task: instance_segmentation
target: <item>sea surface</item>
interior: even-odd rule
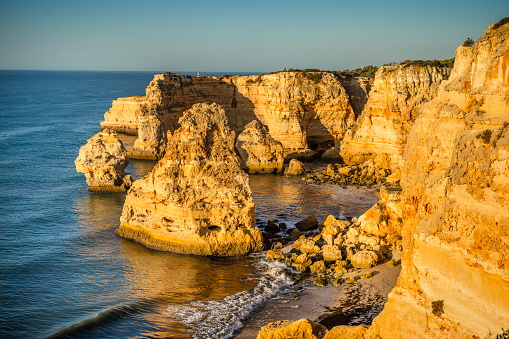
[[[156,72],[0,71],[0,338],[229,338],[254,311],[258,310],[270,299],[290,285],[277,264],[265,262],[263,253],[237,258],[215,258],[179,255],[152,250],[131,241],[117,237],[113,232],[118,226],[125,195],[88,193],[84,175],[76,172],[74,162],[80,147],[101,128],[99,123],[115,98],[142,94]],[[320,220],[329,214],[351,217],[360,215],[377,200],[374,191],[362,188],[308,185],[295,178],[256,175],[250,179],[258,220],[277,219],[290,225],[312,213]],[[127,170],[137,179],[152,169],[154,162],[132,160]]]

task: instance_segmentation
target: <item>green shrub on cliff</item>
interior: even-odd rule
[[[469,37],[463,44],[463,46],[472,46],[474,43],[474,41]]]
[[[501,26],[509,22],[509,17],[506,17],[502,19],[493,26],[493,30],[495,30],[499,28]]]

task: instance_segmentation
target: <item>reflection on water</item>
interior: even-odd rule
[[[254,307],[253,303],[242,301],[247,297],[239,292],[260,288],[260,277],[254,273],[260,257],[255,255],[238,258],[211,258],[167,253],[149,249],[134,242],[117,237],[113,232],[118,226],[125,194],[97,194],[84,192],[77,196],[74,205],[78,234],[68,241],[70,249],[75,253],[74,264],[79,263],[73,270],[75,290],[70,296],[78,303],[68,315],[67,327],[59,336],[70,338],[110,337],[123,338],[188,338],[197,333],[209,333],[208,330],[193,328],[196,323],[182,318],[183,310],[199,309],[202,315],[228,309],[228,302],[237,307]],[[319,186],[306,184],[297,178],[271,175],[251,175],[250,180],[257,217],[261,219],[273,219],[293,223],[311,214],[322,220],[328,214],[354,216],[361,214],[377,200],[373,190],[323,185]],[[128,169],[137,179],[154,167],[155,161],[132,160]],[[262,301],[273,292],[265,292],[252,295]],[[276,287],[265,277],[264,283],[276,291]],[[236,294],[235,301],[227,299]],[[202,323],[211,324],[202,319]]]
[[[349,186],[345,188],[328,184],[320,185],[314,185],[303,182],[299,177],[268,175],[250,175],[250,185],[256,208],[256,217],[262,219],[276,219],[287,222],[294,223],[312,214],[316,216],[318,220],[322,220],[328,215],[352,217],[361,215],[374,204],[378,201],[374,190],[363,187],[355,187]]]

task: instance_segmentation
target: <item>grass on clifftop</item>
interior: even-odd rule
[[[303,69],[305,70],[291,68],[280,71],[271,72],[268,74],[275,74],[283,72],[295,72],[302,73],[302,76],[314,82],[319,82],[322,77],[322,73],[330,73],[334,75],[338,78],[345,77],[369,77],[374,78],[379,66],[368,65],[363,67],[352,70],[347,69],[335,71],[327,71],[316,69]],[[425,67],[423,66],[440,67],[448,67],[452,68],[454,65],[454,58],[441,60],[433,59],[435,60],[408,60],[398,63],[392,62],[383,66],[396,65],[402,65],[405,67],[416,66]]]

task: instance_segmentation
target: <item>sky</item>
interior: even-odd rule
[[[446,59],[454,57],[454,52],[468,37],[477,40],[489,25],[509,15],[509,0],[420,1],[312,0],[303,1],[253,0],[249,1],[237,0],[138,1],[52,0],[0,0],[0,69],[59,70],[160,71],[259,72],[279,71],[285,68],[335,70],[353,69],[367,65],[379,65],[411,59]]]

